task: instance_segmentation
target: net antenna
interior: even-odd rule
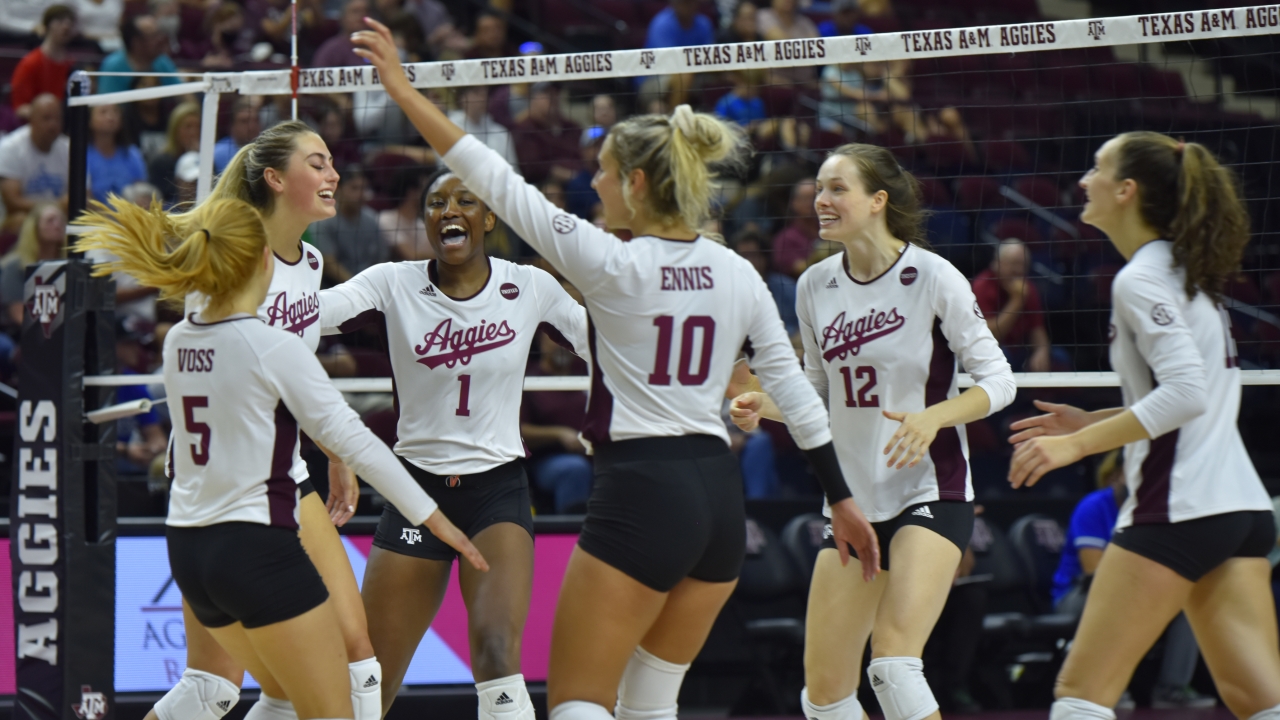
[[[291,119],[298,120],[298,95],[299,73],[298,46],[297,7],[297,0],[291,0],[291,101]]]

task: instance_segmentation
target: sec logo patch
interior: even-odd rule
[[[1152,321],[1161,326],[1166,326],[1172,323],[1176,317],[1174,309],[1169,304],[1159,303],[1154,306],[1151,313]]]
[[[576,228],[576,220],[573,216],[566,214],[562,214],[556,216],[552,221],[553,229],[560,234],[567,234]]]
[[[986,319],[977,301],[975,301],[973,305],[973,310],[977,318],[982,319]]]

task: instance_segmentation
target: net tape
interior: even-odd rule
[[[1051,50],[1280,34],[1280,5],[1261,6],[1086,19],[1056,20],[1028,23],[795,40],[627,50],[405,64],[405,71],[414,87],[427,88],[509,84],[513,82],[564,81],[848,63]],[[150,92],[152,97],[198,91],[252,95],[292,94],[291,69],[226,73],[206,73],[201,82],[69,99],[70,105],[93,105],[131,100],[130,93]],[[382,87],[376,69],[370,66],[301,69],[297,91],[302,95],[376,90]]]

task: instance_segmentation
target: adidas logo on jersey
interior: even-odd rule
[[[436,293],[431,285],[427,285],[422,289],[418,292],[422,295],[431,297],[435,297]]]
[[[930,519],[934,519],[934,516],[927,505],[925,505],[918,508],[914,511],[912,513],[913,516],[918,516]]]
[[[375,676],[371,675],[363,685],[364,690],[375,687],[379,684],[377,679]]]
[[[830,280],[825,287],[828,289],[838,289],[838,283],[836,277],[833,276]]]
[[[495,702],[495,705],[501,705],[510,704],[515,701],[506,693],[502,692]]]
[[[218,701],[216,704],[219,708],[225,712],[229,710],[232,703],[232,701],[228,700],[224,700],[222,701]]]
[[[878,687],[884,684],[884,681],[877,676],[876,674],[872,674],[872,683],[873,687]]]

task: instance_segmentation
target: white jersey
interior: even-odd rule
[[[174,470],[167,525],[187,527],[239,521],[297,529],[298,489],[289,473],[299,427],[344,458],[359,475],[371,481],[412,523],[421,524],[437,508],[385,446],[363,423],[335,389],[316,358],[298,338],[272,329],[248,313],[205,325],[195,313],[167,333],[164,350],[164,379],[174,419],[170,461]]]
[[[1017,389],[1008,363],[983,319],[968,281],[946,259],[908,243],[891,268],[867,283],[858,282],[847,271],[843,252],[810,267],[797,282],[797,312],[804,349],[804,372],[830,407],[832,432],[842,472],[858,505],[872,523],[893,519],[911,505],[939,500],[968,501],[973,499],[965,427],[941,428],[923,459],[914,468],[889,469],[882,451],[902,424],[884,417],[882,411],[917,413],[957,395],[957,357],[988,395],[991,414],[1009,405]]]
[[[802,375],[773,300],[761,277],[747,260],[711,240],[677,241],[648,236],[625,242],[555,207],[496,154],[472,136],[463,137],[444,157],[446,164],[501,218],[583,292],[588,310],[592,381],[583,439],[594,444],[635,438],[705,434],[729,440],[719,409],[737,357],[745,348],[753,357],[752,366],[786,417],[799,446],[807,450],[830,442],[827,412]]]
[[[400,412],[396,453],[424,470],[441,475],[480,473],[525,456],[519,420],[524,375],[531,345],[540,325],[577,354],[586,358],[586,311],[544,270],[490,258],[490,278],[475,296],[460,299],[447,296],[437,285],[434,260],[378,264],[348,281],[320,293],[321,324],[326,332],[349,332],[368,322],[384,322]]]
[[[315,354],[322,334],[319,322],[319,294],[323,270],[323,255],[310,244],[300,242],[301,256],[297,262],[289,263],[276,254],[273,275],[265,301],[258,309],[258,317],[270,326],[291,332],[302,339],[309,353]],[[300,455],[301,441],[295,437],[292,468],[289,475],[298,483],[309,478],[307,465]],[[185,299],[185,316],[203,309],[208,300],[201,295],[193,293]]]
[[[1227,512],[1271,509],[1271,503],[1243,444],[1237,425],[1241,394],[1241,377],[1227,314],[1202,292],[1189,300],[1184,287],[1185,271],[1174,267],[1171,243],[1157,240],[1142,246],[1114,278],[1110,352],[1111,367],[1119,374],[1124,403],[1153,438],[1126,445],[1124,460],[1129,496],[1120,511],[1117,528],[1137,524],[1178,522]]]

